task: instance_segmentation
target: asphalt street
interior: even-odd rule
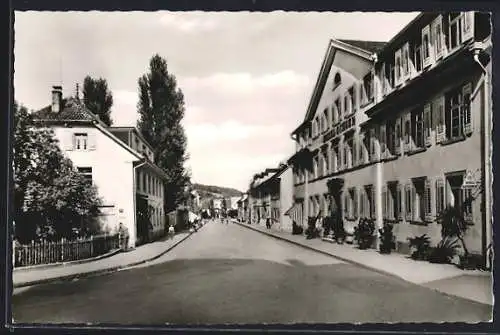
[[[448,296],[430,289],[408,283],[396,278],[380,274],[267,236],[237,225],[212,222],[205,226],[190,238],[162,257],[151,263],[110,274],[68,282],[49,284],[28,288],[12,297],[14,323],[104,323],[158,325],[164,324],[291,323],[320,323],[414,322],[477,322],[491,319],[491,307],[455,297]]]

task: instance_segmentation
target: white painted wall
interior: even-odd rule
[[[115,206],[106,210],[110,215],[106,216],[103,224],[112,230],[116,230],[120,222],[128,228],[130,237],[129,244],[131,247],[135,246],[136,236],[136,232],[134,198],[135,197],[133,163],[137,158],[95,127],[89,126],[73,127],[69,128],[60,126],[52,127],[56,137],[60,141],[60,146],[66,156],[71,159],[75,167],[92,167],[92,178],[93,182],[97,187],[99,195],[103,200],[104,206]],[[89,137],[89,150],[81,151],[74,150],[73,145],[73,133],[87,133]]]

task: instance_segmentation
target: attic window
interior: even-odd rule
[[[340,86],[341,81],[341,78],[340,73],[336,73],[334,78],[334,82],[333,89],[335,89],[339,84]]]

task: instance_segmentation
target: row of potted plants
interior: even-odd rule
[[[411,251],[411,258],[415,260],[423,260],[435,263],[451,263],[458,257],[459,261],[457,265],[461,268],[470,269],[484,268],[484,261],[482,257],[470,254],[465,243],[464,236],[469,226],[462,214],[461,211],[453,207],[447,207],[438,217],[438,222],[441,226],[441,239],[435,246],[431,246],[431,238],[425,234],[408,238],[409,244]],[[373,219],[365,218],[361,218],[358,224],[354,229],[353,239],[359,249],[366,249],[374,247],[377,236],[375,223]],[[323,220],[323,236],[331,238],[338,243],[343,243],[350,236],[345,232],[342,216],[334,215],[327,217]],[[389,223],[384,223],[383,227],[378,230],[379,246],[380,253],[385,254],[390,254],[392,250],[396,249],[395,236],[393,232],[393,224]],[[308,226],[305,232],[307,238],[318,238],[320,234],[320,230],[316,227],[317,217],[310,217],[308,221]],[[300,234],[304,233],[302,228],[294,223],[293,234]]]

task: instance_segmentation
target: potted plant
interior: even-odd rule
[[[425,234],[424,234],[420,236],[416,236],[412,238],[408,238],[410,249],[412,250],[411,257],[412,259],[417,260],[427,260],[429,256],[430,250],[430,238]]]
[[[385,254],[390,254],[393,249],[395,249],[395,246],[393,230],[393,225],[388,223],[384,223],[383,229],[379,229],[380,239],[380,253]]]
[[[364,218],[360,220],[358,226],[355,227],[354,232],[354,237],[358,244],[358,249],[367,249],[371,247],[373,243],[374,239],[375,225],[373,220]]]
[[[430,248],[429,259],[428,257],[429,262],[433,263],[444,264],[450,264],[457,253],[458,245],[457,240],[448,237],[444,237],[438,244],[436,247]]]

